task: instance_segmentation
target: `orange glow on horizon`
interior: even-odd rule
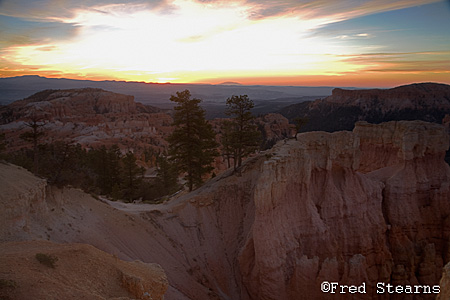
[[[303,75],[295,76],[279,76],[275,77],[267,76],[263,77],[259,76],[251,77],[217,77],[210,79],[187,80],[183,81],[174,80],[146,81],[139,77],[124,78],[119,76],[115,77],[106,75],[89,76],[85,76],[74,74],[57,74],[37,72],[28,72],[24,73],[18,72],[12,72],[3,77],[10,77],[26,75],[37,75],[49,78],[64,78],[78,80],[107,81],[106,80],[135,82],[152,83],[195,84],[221,84],[225,82],[230,82],[245,85],[260,85],[283,86],[312,86],[350,87],[373,88],[392,88],[397,86],[423,82],[433,82],[446,84],[450,84],[450,71],[448,74],[430,73],[425,77],[421,74],[411,74],[389,73],[368,74],[358,73],[352,74],[328,76],[324,75],[313,75],[307,76]]]

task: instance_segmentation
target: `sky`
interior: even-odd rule
[[[37,75],[55,78],[185,83],[210,83],[237,82],[242,84],[320,86],[389,87],[416,82],[438,82],[450,84],[450,1],[420,0],[340,0],[300,0],[296,1],[286,0],[269,1],[265,0],[131,0],[127,1],[109,0],[0,0],[0,77],[11,77],[25,75]]]

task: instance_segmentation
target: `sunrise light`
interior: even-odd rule
[[[357,75],[359,79],[366,78],[365,83],[374,86],[389,85],[377,73],[393,74],[400,73],[422,74],[423,80],[429,76],[448,82],[450,40],[447,33],[435,32],[434,39],[424,33],[425,27],[418,31],[417,41],[411,48],[412,38],[407,26],[412,20],[387,24],[394,16],[385,16],[386,24],[380,19],[378,24],[373,20],[377,13],[396,14],[416,13],[418,4],[429,4],[423,6],[429,11],[437,11],[446,5],[443,1],[402,1],[394,6],[386,1],[379,1],[378,7],[369,1],[359,6],[341,5],[302,5],[286,1],[281,7],[249,1],[239,2],[177,0],[157,5],[149,5],[139,1],[130,1],[119,4],[102,1],[92,5],[68,7],[64,14],[58,15],[52,10],[46,15],[30,8],[27,15],[20,15],[17,7],[7,1],[0,4],[0,14],[6,22],[16,18],[18,23],[50,24],[51,30],[38,27],[34,30],[43,32],[41,39],[19,43],[12,37],[2,42],[0,76],[27,74],[42,74],[52,77],[64,76],[74,78],[115,79],[154,82],[194,82],[216,83],[226,79],[239,80],[243,83],[265,82],[271,78],[274,84],[283,84],[282,78],[291,78],[286,84],[301,85],[312,81],[307,76],[323,79],[322,85],[331,84],[341,77],[351,78]],[[400,43],[392,46],[395,35],[405,40],[404,48]],[[426,44],[420,42],[422,34],[426,39],[432,39],[432,43]],[[66,33],[61,33],[58,26],[68,28]],[[447,41],[438,38],[443,35],[447,37]]]

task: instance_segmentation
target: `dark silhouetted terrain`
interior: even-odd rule
[[[366,121],[372,123],[378,123],[396,120],[420,120],[437,123],[442,123],[445,116],[450,113],[450,85],[434,83],[419,83],[388,89],[346,90],[337,88],[333,90],[332,95],[323,99],[295,104],[283,108],[279,112],[291,121],[298,117],[310,119],[308,123],[302,127],[302,131],[322,130],[330,132],[342,130],[352,130],[356,121]]]

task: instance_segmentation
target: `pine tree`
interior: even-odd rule
[[[97,176],[96,185],[100,188],[100,192],[103,194],[109,195],[112,191],[114,185],[122,186],[122,181],[120,175],[121,174],[120,165],[121,153],[119,147],[115,145],[108,149],[103,144],[99,149],[90,151],[90,155],[92,162],[93,169]]]
[[[38,148],[40,139],[44,136],[43,126],[44,128],[45,124],[43,121],[43,117],[37,116],[34,112],[30,117],[30,121],[29,121],[24,124],[32,130],[27,132],[20,135],[20,138],[33,144],[33,173],[36,174],[39,172],[39,153]]]
[[[250,111],[254,106],[253,101],[249,99],[247,95],[241,95],[239,96],[233,96],[226,101],[227,107],[226,114],[233,117],[231,124],[232,130],[225,128],[226,137],[225,135],[224,140],[228,141],[226,147],[230,147],[234,156],[234,168],[240,167],[242,164],[242,159],[258,149],[261,139],[261,135],[254,121],[254,117]]]
[[[233,127],[234,127],[233,123],[229,120],[224,120],[222,123],[222,132],[221,141],[222,147],[221,151],[224,158],[227,162],[227,167],[230,168],[231,164],[230,165],[230,160],[235,158],[236,154],[236,152],[233,146]]]
[[[157,160],[158,165],[157,172],[156,185],[158,189],[162,195],[166,195],[170,194],[174,192],[178,189],[178,180],[177,171],[174,165],[164,156],[160,156]]]
[[[60,141],[56,141],[51,144],[46,145],[46,152],[48,152],[46,156],[44,156],[45,161],[40,162],[41,165],[45,165],[46,176],[50,182],[58,185],[69,184],[65,180],[65,175],[75,168],[72,165],[75,163],[70,161],[74,159],[74,149],[75,147],[67,142]]]
[[[203,176],[213,170],[211,163],[218,154],[216,149],[218,145],[215,140],[215,135],[211,125],[205,120],[205,112],[199,105],[201,100],[195,98],[191,99],[191,95],[188,89],[181,92],[177,92],[176,96],[172,95],[170,100],[176,103],[173,126],[175,126],[173,133],[168,137],[170,158],[174,163],[180,172],[186,173],[185,180],[190,192],[194,187],[198,187],[203,181]]]
[[[142,179],[143,170],[136,164],[136,157],[132,152],[128,152],[122,159],[123,188],[124,198],[130,201],[134,199],[139,185]]]

